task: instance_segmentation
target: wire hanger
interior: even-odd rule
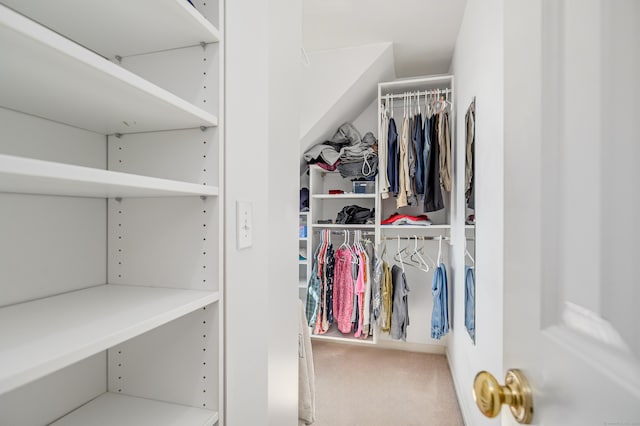
[[[398,234],[397,239],[397,251],[398,249],[397,255],[398,259],[397,259],[400,263],[403,273],[405,272],[404,268],[404,264],[402,260],[402,258],[400,246],[400,237]]]
[[[474,259],[471,255],[467,248],[465,246],[465,254],[471,261],[474,266],[475,266],[475,261]]]
[[[418,237],[414,234],[414,250],[409,259],[414,262],[413,266],[420,270],[424,272],[429,272],[430,268],[428,264],[425,261],[420,254],[418,250]],[[418,260],[415,259],[417,256]]]

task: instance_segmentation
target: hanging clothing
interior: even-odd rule
[[[429,139],[430,141],[428,155],[428,167],[426,180],[424,208],[425,212],[430,212],[440,210],[445,208],[441,190],[440,167],[439,158],[440,160],[440,151],[438,131],[438,125],[439,119],[438,115],[433,115],[429,121]]]
[[[465,196],[467,207],[471,209],[475,209],[474,185],[474,165],[475,161],[474,157],[475,153],[475,98],[469,107],[465,116],[466,136],[466,149],[465,172]]]
[[[381,315],[382,311],[382,292],[383,270],[383,262],[382,258],[376,255],[375,258],[373,278],[372,287],[372,303],[373,321],[380,326]]]
[[[449,115],[447,111],[439,112],[438,129],[438,137],[440,153],[440,159],[439,157],[441,183],[444,190],[451,193],[452,185],[452,162],[453,160],[451,150],[450,132],[449,123]]]
[[[439,341],[449,330],[448,309],[448,295],[446,269],[444,265],[441,262],[434,272],[432,284],[433,306],[431,326],[431,337]]]
[[[373,324],[375,320],[373,305],[374,293],[374,277],[373,279],[375,264],[375,256],[373,243],[367,240],[364,244],[366,258],[367,260],[365,267],[365,280],[366,284],[365,297],[365,304],[366,314],[364,320],[364,330],[365,336],[373,335]]]
[[[399,208],[404,207],[408,205],[408,198],[412,195],[409,181],[408,158],[409,121],[408,117],[406,115],[403,119],[401,131],[401,138],[399,144],[399,164],[398,168],[399,180],[399,189],[396,201],[396,207]]]
[[[406,342],[406,329],[409,324],[408,301],[409,288],[404,271],[396,265],[394,265],[391,272],[393,283],[393,299],[391,325],[391,337],[395,339],[401,339]]]
[[[378,155],[379,161],[378,165],[379,173],[379,184],[381,197],[386,200],[389,196],[389,191],[390,187],[387,167],[388,157],[388,139],[389,119],[385,110],[380,117],[379,141],[378,144]]]
[[[389,119],[387,142],[388,140],[388,150],[387,173],[389,181],[389,190],[394,196],[394,197],[398,195],[399,187],[398,164],[398,136],[395,121],[393,117]]]
[[[312,270],[308,283],[306,305],[305,310],[307,322],[309,327],[313,327],[316,322],[318,310],[320,303],[320,281],[318,275],[318,267],[317,256],[321,247],[319,245],[314,254]]]
[[[381,322],[380,327],[382,332],[389,333],[391,328],[393,293],[393,282],[391,272],[388,263],[383,261],[382,268],[382,276],[381,297],[382,301],[381,316]]]
[[[416,118],[412,115],[409,120],[409,123],[407,139],[407,155],[408,159],[407,178],[407,202],[409,206],[417,206],[417,200],[415,190],[415,181],[416,159],[416,155],[413,140],[413,134],[415,130]]]
[[[424,175],[423,177],[424,161],[423,149],[424,141],[424,134],[421,115],[417,114],[415,119],[416,121],[412,140],[415,153],[415,175],[414,179],[415,185],[415,192],[416,196],[424,195]]]
[[[305,316],[304,307],[301,301],[299,301],[300,308],[299,337],[299,371],[298,378],[299,382],[298,391],[299,392],[298,405],[299,420],[305,424],[312,424],[315,420],[315,377],[313,365],[313,359],[312,348],[308,325],[308,321]]]
[[[335,269],[333,295],[333,314],[339,330],[344,333],[349,333],[351,328],[353,305],[353,294],[352,259],[352,255],[348,248],[339,248],[335,254]]]
[[[355,297],[357,300],[357,304],[358,318],[357,325],[354,336],[356,337],[360,337],[363,331],[364,317],[364,296],[366,291],[365,274],[364,270],[365,266],[365,260],[362,252],[356,251],[356,256],[358,256],[358,275],[356,280],[355,291]]]
[[[470,266],[465,266],[465,326],[471,338],[475,341],[475,287],[474,268]]]

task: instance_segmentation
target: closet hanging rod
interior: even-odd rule
[[[373,231],[361,231],[360,234],[364,236],[371,235],[371,236],[375,235],[375,232]],[[344,231],[341,231],[334,230],[330,231],[332,235],[344,235]],[[314,233],[318,234],[322,232],[323,231],[315,231]],[[347,230],[347,232],[354,232],[357,230]]]
[[[390,241],[401,239],[399,240],[417,240],[430,240],[437,240],[435,241],[442,239],[442,241],[449,241],[450,239],[449,237],[443,236],[389,236],[384,236],[386,237],[381,237],[381,240],[385,240]]]
[[[448,89],[432,89],[424,91],[409,91],[405,93],[399,93],[379,95],[381,100],[386,100],[387,98],[392,99],[404,99],[406,95],[415,97],[417,93],[421,96],[427,95],[431,96],[440,94],[441,95],[451,94],[452,93],[451,89],[447,88]]]

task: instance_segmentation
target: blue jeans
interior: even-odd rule
[[[465,270],[465,326],[471,337],[475,342],[475,287],[474,268],[466,265]]]

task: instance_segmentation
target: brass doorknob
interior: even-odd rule
[[[474,381],[473,392],[474,399],[481,412],[486,416],[492,418],[497,416],[501,410],[502,404],[507,404],[516,420],[522,424],[530,424],[533,417],[533,402],[531,389],[527,380],[520,370],[516,369],[511,369],[507,371],[505,379],[505,386],[501,386],[492,374],[486,371],[482,371],[477,374]]]

